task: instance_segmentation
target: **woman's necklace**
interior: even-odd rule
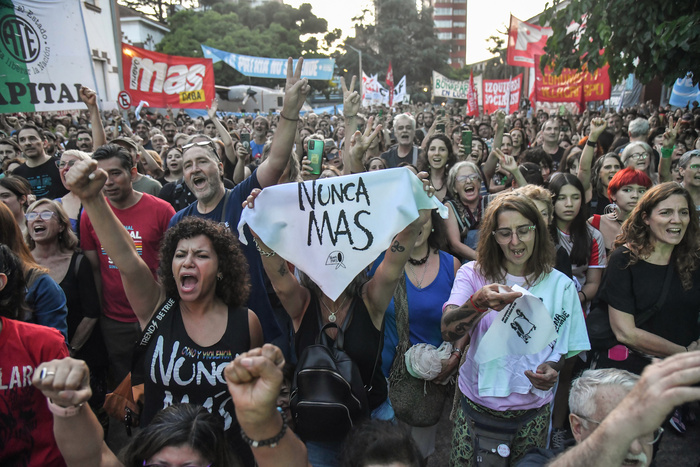
[[[418,266],[424,264],[427,260],[430,254],[430,248],[428,247],[426,255],[422,259],[418,260],[409,257],[408,261],[411,265]]]
[[[338,311],[342,310],[342,309],[346,302],[349,296],[350,295],[346,295],[344,299],[338,307],[333,311],[330,309],[322,299],[320,301],[323,306],[327,309],[330,314],[328,317],[329,322],[331,323],[335,323],[337,319],[336,314]]]
[[[444,188],[445,184],[444,180],[442,184],[439,189],[433,181],[432,175],[431,173],[430,180],[431,183],[435,189],[436,192],[442,191],[441,190]]]
[[[409,262],[408,266],[416,281],[416,286],[418,289],[422,289],[422,284],[425,278],[428,267],[428,261],[430,254],[430,249],[428,249],[428,255],[422,260],[421,265],[424,261],[425,265],[420,279],[419,281],[418,276],[414,270],[412,262]]]

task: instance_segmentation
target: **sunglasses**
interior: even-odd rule
[[[216,156],[217,160],[219,160],[219,158],[218,153],[214,144],[212,141],[201,141],[199,142],[195,142],[187,144],[183,146],[182,145],[182,150],[183,154],[189,149],[193,147],[204,147],[209,146],[213,151]]]

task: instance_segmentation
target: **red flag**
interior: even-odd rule
[[[394,84],[393,72],[391,62],[390,60],[389,64],[388,71],[387,69],[386,83],[389,88],[389,104],[390,108],[393,104]]]
[[[473,72],[474,71],[470,71],[470,77],[467,95],[467,116],[479,116],[478,99],[477,92],[474,85]]]
[[[534,66],[534,55],[544,55],[544,47],[547,41],[548,37],[552,35],[552,29],[549,27],[542,27],[521,21],[511,15],[507,52],[507,64],[513,66],[519,66],[530,67]]]

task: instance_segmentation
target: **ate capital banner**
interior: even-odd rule
[[[609,64],[604,66],[591,73],[586,70],[582,71],[566,69],[558,76],[553,75],[553,68],[548,65],[542,73],[540,69],[540,56],[537,56],[535,66],[535,97],[538,102],[579,102],[602,101],[610,98],[611,92],[611,85],[608,72]]]
[[[245,243],[243,227],[246,223],[268,247],[306,273],[330,299],[336,300],[355,277],[389,247],[394,236],[417,218],[421,209],[437,209],[443,218],[447,218],[447,208],[434,197],[428,197],[419,178],[406,168],[390,169],[296,183],[277,185],[265,188],[256,199],[254,209],[244,209],[238,227],[240,240]]]
[[[79,92],[81,85],[97,90],[80,1],[1,0],[0,5],[0,113],[73,110],[87,108],[80,99]]]
[[[211,104],[215,96],[215,83],[212,59],[203,58],[194,58],[168,55],[146,50],[122,43],[122,64],[124,87],[130,98],[131,105],[136,106],[142,101],[147,103],[149,107],[164,108],[169,106],[176,108],[203,109]]]
[[[483,106],[484,112],[490,114],[495,112],[500,109],[506,110],[509,114],[511,108],[518,109],[520,99],[523,74],[522,73],[510,79],[504,80],[483,80]]]

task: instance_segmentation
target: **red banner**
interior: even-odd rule
[[[549,27],[542,27],[521,21],[511,15],[507,51],[507,64],[513,66],[533,67],[536,55],[544,55],[544,47],[547,41],[548,37],[552,35],[552,29]]]
[[[474,71],[470,70],[470,78],[467,93],[468,98],[467,107],[467,116],[479,116],[478,98],[476,90],[474,83],[473,72]]]
[[[386,83],[389,88],[389,107],[393,106],[394,83],[393,72],[391,62],[390,60],[389,64],[388,71],[387,69]]]
[[[605,65],[592,74],[586,70],[580,71],[565,68],[559,76],[553,76],[551,66],[545,67],[544,74],[540,70],[540,57],[537,55],[535,66],[535,93],[537,102],[575,102],[580,103],[592,101],[602,101],[610,98],[611,86],[608,71],[609,65]]]
[[[213,68],[213,63],[211,59],[174,56],[153,52],[122,43],[122,63],[124,87],[130,97],[131,105],[135,107],[142,101],[147,102],[149,107],[165,108],[169,106],[176,108],[182,108],[203,109],[211,104],[215,96],[215,84]]]
[[[508,80],[484,80],[482,85],[483,107],[485,113],[491,114],[500,109],[506,110],[507,114],[511,113],[511,109],[517,110],[519,106],[523,76],[522,73]]]

